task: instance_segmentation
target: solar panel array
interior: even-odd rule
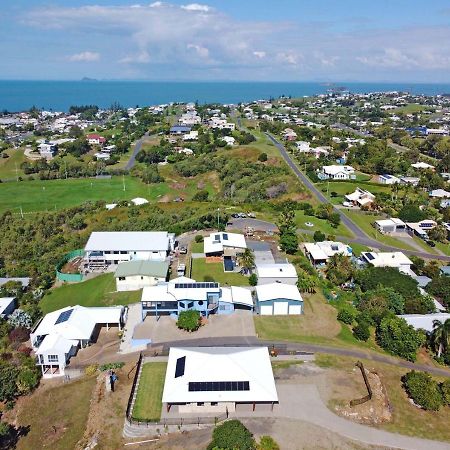
[[[219,284],[218,283],[210,282],[206,282],[204,283],[176,283],[175,285],[175,289],[203,289],[218,288]]]
[[[250,391],[249,381],[215,381],[213,382],[188,382],[188,392],[214,391]]]
[[[59,316],[55,323],[55,325],[61,323],[66,322],[70,317],[73,311],[73,309],[69,309],[69,310],[62,312]]]
[[[185,370],[186,356],[184,356],[177,359],[175,373],[175,378],[177,378],[184,375]]]

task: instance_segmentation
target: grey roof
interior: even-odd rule
[[[165,261],[131,261],[129,262],[124,262],[119,264],[117,268],[115,273],[115,277],[122,277],[138,275],[150,276],[159,277],[166,277],[168,272],[169,266],[169,262]]]
[[[120,231],[118,232],[93,232],[90,237],[85,247],[85,251],[104,251],[108,250],[113,251],[167,251],[169,248],[169,237],[167,232],[150,232],[138,231],[136,232]]]
[[[450,275],[450,266],[442,266],[440,270],[442,274],[446,275]]]
[[[23,287],[27,287],[29,285],[31,278],[27,277],[8,277],[6,278],[0,278],[0,286],[2,286],[8,282],[12,281],[16,281],[21,283]]]

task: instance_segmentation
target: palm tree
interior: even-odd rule
[[[246,248],[244,252],[239,256],[239,262],[242,267],[249,271],[250,270],[255,266],[255,259],[254,254],[252,250],[248,248]]]
[[[440,357],[442,353],[447,351],[450,346],[450,319],[446,319],[443,323],[438,320],[433,320],[433,329],[431,337],[431,342],[434,350],[437,354],[438,357]]]

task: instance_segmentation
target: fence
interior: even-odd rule
[[[141,368],[143,359],[143,355],[141,351],[138,361],[136,365],[136,370],[130,394],[128,401],[126,413],[126,418],[131,424],[131,419],[133,407],[137,392],[138,383],[140,376]]]
[[[194,417],[185,418],[181,417],[177,418],[164,418],[157,422],[137,420],[127,417],[127,420],[130,425],[141,427],[148,428],[155,426],[161,426],[163,427],[171,425],[176,425],[181,427],[184,425],[193,425],[212,424],[216,425],[218,423],[227,419],[228,417],[227,412],[213,417],[211,416],[198,417],[192,418]]]
[[[83,279],[83,275],[80,273],[71,274],[59,272],[62,268],[67,262],[76,257],[84,256],[84,250],[78,249],[70,252],[65,255],[56,267],[56,276],[58,280],[68,282],[81,282]]]

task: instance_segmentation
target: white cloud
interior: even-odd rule
[[[96,52],[86,51],[80,53],[74,54],[68,57],[68,60],[72,62],[94,62],[99,60],[100,58],[100,53]]]
[[[260,59],[262,59],[266,57],[266,52],[264,51],[255,51],[254,50],[253,55],[256,57]]]
[[[193,44],[188,44],[187,47],[188,49],[195,50],[195,51],[198,55],[199,56],[203,58],[208,58],[209,56],[209,52],[208,48],[199,45]]]
[[[118,60],[119,63],[124,64],[146,64],[150,62],[151,60],[149,53],[144,50],[138,53],[139,54],[128,55]]]
[[[191,3],[193,4],[183,5],[180,7],[185,10],[192,11],[208,12],[212,9],[207,5],[206,5],[195,3]]]

